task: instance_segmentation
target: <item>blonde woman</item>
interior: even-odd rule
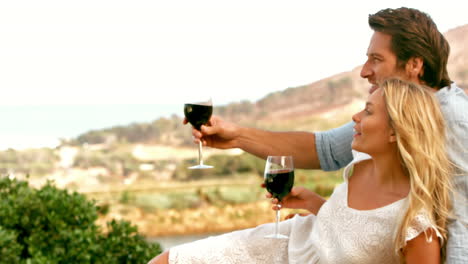
[[[426,88],[397,79],[390,79],[383,82],[377,90],[370,95],[364,109],[353,116],[355,133],[352,145],[356,157],[344,170],[344,182],[336,187],[331,197],[326,202],[315,194],[303,188],[296,188],[282,204],[286,207],[306,208],[318,215],[298,216],[281,223],[280,231],[289,236],[289,240],[264,239],[263,235],[272,231],[273,225],[269,224],[202,240],[175,247],[155,258],[151,263],[361,263],[440,263],[443,258],[443,250],[447,235],[446,226],[450,208],[450,181],[451,165],[446,155],[445,144],[445,131],[443,117],[434,95]]]

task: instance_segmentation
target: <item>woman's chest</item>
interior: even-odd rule
[[[401,208],[397,204],[391,207],[382,209],[362,211],[349,208],[346,204],[346,198],[344,190],[339,188],[346,188],[346,183],[345,186],[340,186],[328,201],[322,207],[317,216],[317,220],[313,229],[312,239],[315,243],[319,243],[320,260],[327,260],[323,263],[397,263],[398,258],[393,248],[394,237],[399,224]]]

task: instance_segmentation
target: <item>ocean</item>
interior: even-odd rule
[[[174,114],[181,116],[183,115],[183,105],[163,104],[115,104],[87,105],[83,104],[81,105],[0,105],[0,149],[5,149],[12,148],[17,149],[47,147],[55,147],[60,142],[59,139],[66,139],[73,138],[88,131],[107,128],[122,125],[127,125],[137,122],[150,122],[163,117],[169,117]]]

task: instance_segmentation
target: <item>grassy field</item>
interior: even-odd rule
[[[263,179],[257,175],[237,175],[229,178],[204,180],[184,182],[137,183],[126,187],[113,188],[109,191],[89,192],[85,195],[94,200],[105,209],[99,221],[104,223],[110,219],[126,219],[138,226],[140,232],[148,237],[169,236],[173,235],[223,232],[252,227],[265,223],[274,221],[274,215],[269,201],[265,197],[266,191],[260,186]],[[318,171],[295,170],[295,185],[305,186],[326,197],[330,195],[334,187],[341,182],[341,171],[329,173]],[[299,210],[283,209],[283,216]]]

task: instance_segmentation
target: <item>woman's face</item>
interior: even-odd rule
[[[394,132],[390,125],[389,118],[386,108],[382,89],[377,89],[376,91],[369,95],[368,100],[366,103],[365,109],[353,115],[353,121],[356,123],[354,127],[355,131],[352,143],[352,148],[358,151],[366,153],[372,156],[373,155],[383,153],[387,151],[395,141]]]

